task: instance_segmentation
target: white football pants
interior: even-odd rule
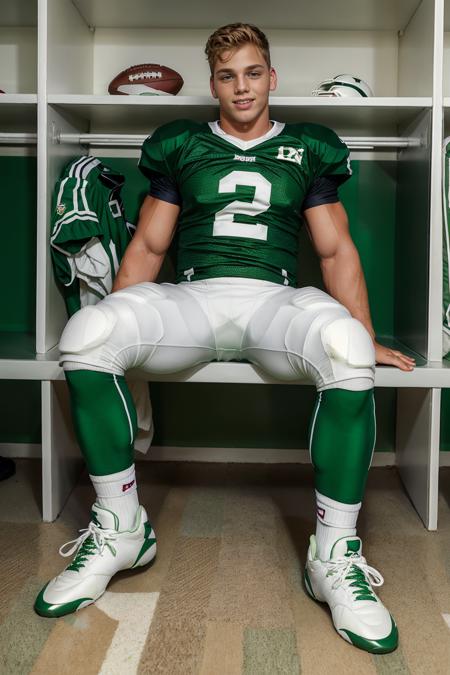
[[[372,387],[374,379],[374,350],[371,338],[360,322],[352,318],[348,310],[326,293],[310,286],[298,289],[260,280],[228,277],[175,284],[140,283],[109,295],[96,305],[84,307],[69,320],[60,340],[61,362],[66,370],[85,369],[109,372],[120,375],[131,368],[154,374],[174,373],[209,361],[248,360],[275,378],[286,381],[309,379],[319,391],[338,387],[353,390],[364,390]]]

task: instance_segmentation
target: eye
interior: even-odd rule
[[[232,77],[230,74],[224,74],[219,77],[219,80],[224,82],[229,81],[233,78]]]
[[[260,77],[261,75],[261,71],[251,71],[250,73],[249,71],[249,76],[254,79]]]

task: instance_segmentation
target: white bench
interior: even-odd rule
[[[396,368],[384,366],[376,367],[375,387],[398,387],[398,413],[396,447],[396,463],[402,480],[412,502],[427,528],[431,530],[437,528],[438,481],[439,467],[440,399],[441,389],[450,386],[450,363],[445,361],[433,362],[424,362],[412,372],[403,372]],[[79,475],[82,464],[79,451],[73,436],[64,373],[59,364],[59,352],[56,347],[45,354],[30,357],[0,359],[0,379],[40,380],[42,385],[42,473],[43,517],[44,521],[52,521],[58,516]],[[213,362],[180,373],[146,378],[150,381],[197,383],[250,384],[289,384],[271,378],[251,364],[236,362]],[[293,384],[300,387],[307,381]]]

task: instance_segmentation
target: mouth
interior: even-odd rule
[[[241,98],[243,99],[238,99],[232,102],[239,109],[245,110],[250,108],[252,104],[254,101],[254,99],[248,98]]]

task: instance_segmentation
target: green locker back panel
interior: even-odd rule
[[[442,389],[441,410],[441,436],[440,449],[444,451],[450,451],[450,389]]]
[[[2,244],[0,256],[0,286],[2,290],[2,310],[0,314],[0,331],[35,333],[36,243],[36,157],[9,157],[1,156],[0,161],[0,199],[2,206],[1,224],[2,228]]]
[[[41,386],[39,381],[0,380],[0,399],[1,403],[0,426],[0,442],[7,443],[41,443],[41,396],[40,392]]]
[[[150,388],[155,417],[155,445],[171,446],[227,447],[308,449],[309,425],[316,395],[313,386],[271,385],[245,385],[152,383]],[[396,389],[377,389],[375,393],[378,422],[376,451],[395,451],[395,427]]]
[[[424,357],[427,351],[428,294],[429,258],[429,207],[428,194],[430,182],[430,164],[426,161],[412,161],[400,160],[398,164],[399,186],[397,204],[396,246],[398,251],[395,280],[397,301],[396,308],[396,329],[399,339]]]

